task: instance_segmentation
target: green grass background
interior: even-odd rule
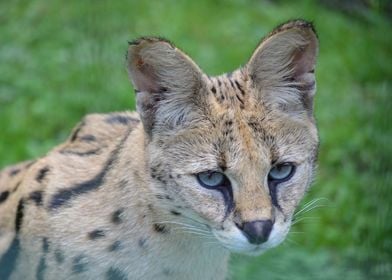
[[[157,35],[167,37],[188,53],[210,75],[218,74],[232,70],[245,63],[259,40],[276,25],[291,18],[304,18],[313,21],[318,31],[320,40],[320,52],[317,72],[318,86],[316,109],[321,138],[318,175],[313,188],[303,203],[320,197],[317,208],[302,215],[303,219],[294,226],[288,240],[278,248],[256,258],[235,255],[231,260],[230,279],[392,279],[392,213],[392,166],[391,103],[392,77],[392,24],[381,14],[384,1],[361,1],[370,3],[372,8],[348,15],[322,5],[317,1],[206,1],[104,1],[16,0],[0,2],[0,167],[22,160],[43,155],[53,146],[64,140],[75,123],[86,113],[134,109],[133,92],[126,73],[124,59],[128,41],[142,35]]]

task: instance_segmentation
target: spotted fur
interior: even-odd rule
[[[313,112],[313,98],[315,91],[315,65],[318,46],[317,38],[311,23],[296,19],[280,26],[263,39],[245,66],[230,73],[215,77],[208,76],[185,54],[168,41],[158,38],[145,37],[130,43],[127,56],[127,64],[131,80],[135,88],[138,113],[91,114],[85,117],[73,131],[67,141],[36,161],[26,162],[3,169],[0,174],[0,279],[119,279],[225,279],[229,251],[251,254],[259,254],[283,241],[289,229],[293,213],[311,182],[318,148],[318,137]],[[296,172],[290,180],[281,184],[269,183],[268,174],[273,166],[283,162],[295,162]],[[225,186],[214,189],[204,188],[196,178],[196,174],[210,170],[218,171],[226,175]],[[266,229],[271,232],[265,240],[256,244],[246,233],[246,224],[253,221],[268,221]]]

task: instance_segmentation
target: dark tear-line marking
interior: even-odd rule
[[[117,160],[119,152],[120,152],[126,139],[127,139],[130,133],[129,129],[125,136],[118,144],[114,150],[110,154],[109,158],[100,172],[93,178],[87,181],[80,183],[76,184],[72,187],[68,189],[61,190],[53,196],[49,204],[49,210],[55,210],[61,207],[66,205],[71,199],[83,194],[85,194],[95,190],[101,187],[105,182],[105,177],[113,164]]]

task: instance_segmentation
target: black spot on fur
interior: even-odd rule
[[[121,249],[121,243],[120,241],[116,241],[114,242],[109,246],[108,251],[110,252],[119,251],[117,250]]]
[[[36,181],[40,183],[42,182],[49,171],[51,169],[47,166],[39,170],[38,175],[37,173],[35,180],[36,178]]]
[[[162,272],[164,276],[173,276],[174,272],[171,270],[167,268],[164,268]]]
[[[48,253],[49,249],[49,243],[48,238],[44,237],[42,240],[42,249],[44,253]]]
[[[108,271],[107,271],[105,276],[107,280],[127,280],[128,278],[122,271],[116,268],[111,267]]]
[[[52,211],[53,210],[57,209],[67,204],[71,199],[79,196],[80,195],[88,193],[97,189],[104,183],[105,177],[110,168],[117,159],[119,153],[122,147],[130,132],[130,130],[120,142],[114,150],[113,150],[104,166],[100,172],[93,178],[85,182],[79,183],[68,189],[61,190],[53,196],[50,202],[49,207]]]
[[[12,272],[15,270],[20,250],[20,243],[19,239],[16,235],[8,249],[2,256],[0,259],[0,279],[5,279],[5,280],[10,278]]]
[[[42,256],[39,263],[38,268],[36,272],[36,279],[38,280],[42,280],[44,279],[44,275],[46,268],[46,261],[44,257],[45,256]]]
[[[111,222],[115,224],[119,224],[123,222],[122,218],[121,216],[124,210],[125,209],[121,208],[113,212],[112,216],[111,217]]]
[[[223,152],[221,153],[220,154],[217,159],[218,163],[219,166],[222,171],[226,171],[227,167],[227,163],[225,154]]]
[[[169,211],[172,212],[170,213],[177,216],[181,215],[181,213],[174,210]]]
[[[88,237],[90,240],[94,240],[99,239],[105,237],[105,232],[102,230],[95,230],[93,231],[88,233]]]
[[[14,176],[18,174],[18,172],[19,174],[21,170],[18,168],[13,168],[15,169],[11,169],[9,173],[9,176],[13,177]]]
[[[81,273],[85,271],[87,271],[87,267],[88,263],[87,258],[83,255],[79,255],[73,259],[72,266],[72,272],[76,274]]]
[[[9,195],[9,191],[3,191],[5,192],[1,192],[0,195],[0,204],[7,200],[7,199]]]
[[[216,91],[216,88],[213,86],[211,89],[211,90],[215,95]]]
[[[29,199],[35,202],[36,206],[42,206],[42,201],[43,191],[35,191],[31,193],[30,192]]]
[[[147,243],[146,245],[147,239],[148,238],[140,238],[138,241],[138,243],[139,247],[144,248],[146,248]]]
[[[65,258],[63,252],[59,249],[57,249],[54,253],[55,259],[58,264],[62,264],[64,262]]]
[[[18,233],[23,222],[24,212],[24,201],[25,200],[21,199],[18,204],[17,209],[15,220],[15,231]]]
[[[153,227],[156,232],[164,234],[169,232],[168,231],[168,230],[164,225],[160,224],[154,224],[154,226]]]

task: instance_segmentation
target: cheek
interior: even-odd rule
[[[200,186],[194,180],[186,179],[181,180],[176,180],[175,186],[176,190],[175,191],[177,197],[181,200],[188,211],[192,211],[205,220],[211,223],[211,225],[220,223],[223,220],[225,212],[225,207],[223,199],[221,194],[217,191],[205,189]]]
[[[282,185],[278,187],[278,198],[279,204],[282,210],[282,211],[286,218],[290,217],[295,211],[300,202],[304,196],[310,182],[311,174],[310,170],[304,167],[298,170],[298,174],[296,174],[294,179],[291,183],[286,185]]]
[[[290,229],[291,222],[289,221],[285,221],[283,215],[279,216],[279,214],[276,218],[276,221],[271,232],[270,236],[266,245],[270,248],[278,246],[280,243],[284,241]]]
[[[285,217],[289,217],[292,216],[301,200],[304,196],[306,188],[306,185],[302,183],[298,183],[288,186],[283,186],[279,189],[278,194],[278,198],[279,204]]]

